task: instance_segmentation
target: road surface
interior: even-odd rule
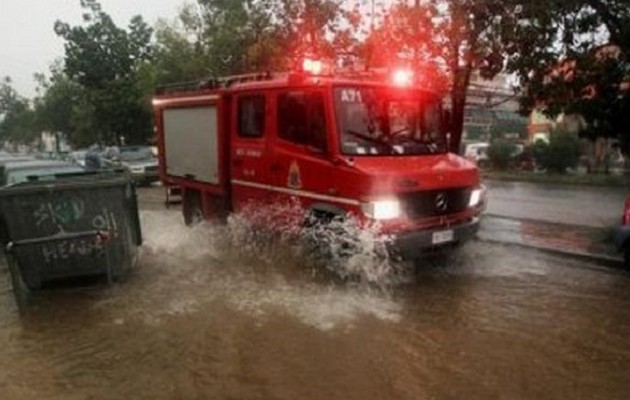
[[[146,241],[140,263],[128,283],[85,290],[47,292],[34,299],[26,317],[19,319],[8,290],[0,294],[0,396],[3,400],[22,399],[421,399],[571,399],[606,400],[630,398],[630,274],[523,249],[473,242],[448,260],[432,260],[393,276],[376,260],[358,255],[358,266],[381,277],[375,284],[344,282],[318,269],[313,269],[285,243],[254,235],[237,217],[224,227],[203,225],[186,229],[178,212],[161,210],[159,192],[144,190],[142,219]]]
[[[519,182],[486,181],[489,190],[489,200],[487,213],[499,216],[540,220],[551,222],[596,227],[611,227],[619,224],[625,199],[630,193],[630,189],[602,187],[538,184]]]

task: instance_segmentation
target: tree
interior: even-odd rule
[[[630,149],[630,120],[626,117],[630,111],[630,92],[627,85],[630,80],[630,0],[573,0],[549,2],[540,0],[535,0],[522,5],[522,18],[515,28],[515,36],[523,39],[511,43],[508,69],[518,75],[525,90],[522,105],[524,112],[539,107],[551,118],[561,114],[580,114],[585,120],[588,128],[580,134],[593,140],[599,137],[619,137],[627,153]]]
[[[307,54],[312,54],[319,57],[334,59],[341,55],[354,52],[358,40],[353,37],[353,33],[358,27],[359,22],[352,12],[343,8],[340,1],[328,0],[265,0],[261,2],[272,14],[272,19],[275,23],[280,41],[279,45],[282,49],[284,54],[289,55],[289,60],[296,60]]]
[[[55,32],[65,40],[65,73],[71,81],[81,86],[85,91],[83,99],[89,103],[93,122],[93,140],[101,139],[108,142],[117,142],[122,135],[130,142],[144,142],[151,134],[151,116],[146,94],[142,90],[140,79],[146,63],[150,61],[152,56],[151,40],[153,31],[140,16],[133,17],[127,29],[119,28],[96,0],[81,0],[81,6],[85,9],[84,24],[76,27],[60,21],[55,22]]]
[[[413,6],[401,1],[386,13],[385,22],[373,41],[386,42],[397,57],[409,60],[417,67],[422,67],[429,75],[428,82],[434,81],[433,77],[439,77],[440,70],[447,74],[448,88],[451,105],[451,146],[453,151],[458,151],[461,139],[468,88],[473,72],[478,71],[483,78],[490,79],[504,70],[508,47],[513,39],[512,28],[517,24],[520,4],[513,0],[429,0],[421,1],[417,0]],[[389,60],[395,60],[391,52],[384,52]]]
[[[156,45],[154,78],[159,83],[182,81],[257,71],[276,71],[294,67],[295,62],[306,55],[334,58],[336,54],[346,52],[357,43],[351,34],[354,25],[346,18],[349,14],[336,2],[329,0],[198,0],[196,5],[185,6],[174,23],[160,22],[156,32]]]
[[[36,137],[37,131],[34,122],[34,113],[28,100],[19,95],[12,86],[12,80],[8,77],[4,77],[0,83],[0,139],[24,143],[30,142]]]
[[[73,117],[77,107],[84,102],[85,94],[83,87],[66,76],[61,65],[57,64],[51,68],[51,75],[48,79],[44,74],[37,74],[35,77],[39,84],[38,90],[39,96],[34,99],[35,124],[40,131],[46,131],[56,133],[64,133],[71,143],[76,143],[78,140],[76,128],[73,122]]]

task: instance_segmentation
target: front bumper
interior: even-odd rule
[[[474,238],[479,228],[479,223],[480,219],[476,216],[465,222],[452,225],[433,228],[394,235],[393,241],[390,245],[390,252],[394,255],[406,259],[411,259],[420,257],[433,250],[455,245]],[[452,231],[452,239],[438,244],[434,244],[434,234],[438,233],[442,233],[449,230]]]

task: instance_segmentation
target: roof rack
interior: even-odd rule
[[[191,81],[168,84],[159,86],[156,90],[156,94],[165,94],[177,92],[207,89],[211,89],[228,88],[235,84],[240,83],[271,80],[275,76],[270,72],[263,72],[261,73],[253,73],[227,76],[223,77],[212,77],[197,81]]]

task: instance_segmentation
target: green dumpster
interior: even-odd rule
[[[11,272],[15,296],[24,296],[21,292],[39,289],[45,282],[94,275],[105,275],[110,282],[124,278],[137,259],[137,248],[142,242],[135,189],[130,177],[123,173],[107,173],[77,175],[50,181],[35,181],[0,189],[0,238]]]

